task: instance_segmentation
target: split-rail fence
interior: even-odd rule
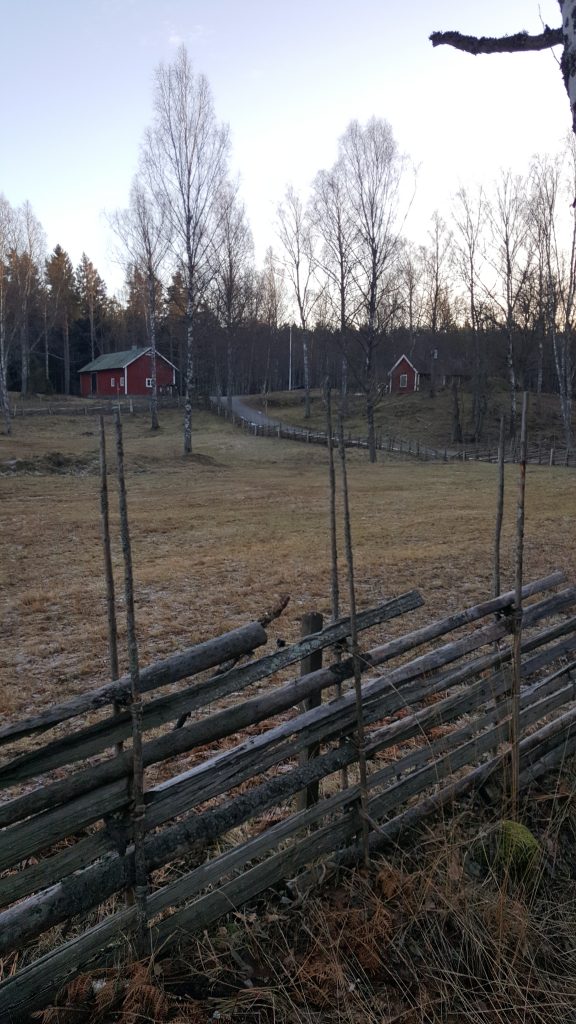
[[[468,445],[433,447],[418,439],[405,438],[395,435],[386,435],[381,431],[377,431],[375,439],[376,450],[422,461],[465,462],[475,461],[497,463],[499,455],[497,442],[491,446],[472,443]],[[229,410],[224,399],[211,400],[207,407],[220,416],[224,417],[243,430],[258,437],[278,438],[325,446],[327,445],[327,431],[295,426],[280,421],[263,423],[256,420],[257,412],[251,417],[243,416]],[[540,437],[527,445],[526,461],[531,465],[570,467],[576,466],[576,448],[567,447],[556,435]],[[521,448],[519,438],[507,442],[504,452],[504,463],[517,465],[521,460]],[[354,436],[349,430],[344,437],[345,447],[368,450],[367,436]],[[338,444],[338,437],[334,434],[332,438],[333,444]]]
[[[306,879],[317,861],[345,862],[358,858],[363,824],[368,818],[370,847],[375,850],[402,839],[422,818],[484,782],[506,763],[510,710],[512,632],[518,626],[511,592],[391,638],[387,622],[424,605],[415,589],[358,615],[358,630],[380,630],[375,646],[362,645],[362,707],[368,775],[368,802],[360,801],[354,663],[345,648],[352,626],[346,618],[258,658],[254,653],[268,641],[264,626],[255,621],[142,670],[144,766],[170,762],[162,781],[145,789],[144,852],[149,884],[147,904],[149,948],[158,950],[210,926],[230,912],[293,878]],[[0,1021],[18,1022],[52,1001],[58,989],[89,965],[117,961],[138,926],[140,907],[122,898],[135,884],[131,810],[130,679],[125,677],[0,728],[0,786],[5,798],[0,807],[0,955],[6,973],[0,984]],[[576,590],[559,571],[523,587],[520,780],[523,787],[576,750]],[[300,674],[274,681],[272,675],[296,664]],[[323,666],[309,665],[325,651]]]

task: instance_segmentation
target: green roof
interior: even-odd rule
[[[95,372],[103,370],[121,369],[150,350],[150,346],[143,348],[133,348],[129,350],[101,355],[81,368],[78,372]]]

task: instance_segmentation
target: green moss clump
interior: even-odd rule
[[[542,861],[542,852],[539,842],[529,829],[520,823],[510,820],[502,820],[478,837],[473,843],[466,857],[466,867],[469,873],[476,877],[492,874],[500,882],[508,880],[521,884],[533,885],[538,876]]]

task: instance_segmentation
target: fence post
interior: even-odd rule
[[[304,810],[317,803],[319,798],[319,781],[311,782],[304,790],[297,794],[296,805],[298,810]],[[320,631],[323,626],[323,617],[321,613],[315,612],[309,612],[302,617],[301,628],[301,638]],[[322,649],[302,659],[300,663],[300,673],[301,677],[322,667]],[[316,742],[300,752],[299,757],[299,764],[304,765],[319,755],[320,744]],[[302,712],[320,706],[322,699],[320,690],[299,704]]]

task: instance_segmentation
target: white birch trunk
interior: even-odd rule
[[[568,94],[572,115],[573,130],[576,134],[576,0],[559,0],[559,4],[562,18],[562,26],[564,47],[561,62],[561,67],[565,85]]]
[[[159,429],[158,406],[157,373],[156,342],[156,310],[155,283],[153,273],[149,271],[148,276],[148,298],[149,330],[149,337],[151,348],[151,378],[152,382],[151,405],[151,428],[153,431]]]
[[[4,420],[4,432],[8,435],[12,433],[9,398],[7,388],[7,380],[6,376],[7,366],[7,359],[5,333],[5,327],[3,311],[3,296],[0,292],[0,406]]]

